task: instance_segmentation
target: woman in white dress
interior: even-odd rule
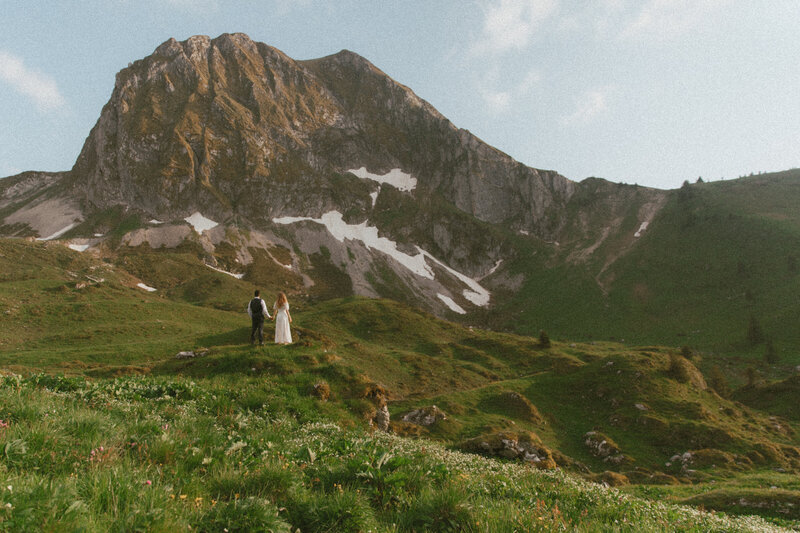
[[[292,320],[289,310],[289,304],[286,295],[282,292],[280,292],[273,307],[275,312],[275,344],[290,344],[292,341],[290,327]]]

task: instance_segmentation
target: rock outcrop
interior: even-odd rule
[[[245,34],[225,34],[215,39],[199,35],[182,42],[172,39],[159,46],[154,53],[119,72],[113,92],[71,172],[86,204],[97,209],[119,204],[139,208],[158,220],[200,211],[217,220],[230,220],[237,216],[259,225],[279,216],[319,216],[330,210],[369,212],[374,185],[360,187],[357,179],[350,179],[351,194],[343,194],[336,181],[349,170],[363,167],[380,175],[396,167],[416,177],[419,190],[439,194],[462,211],[486,222],[505,223],[544,236],[552,236],[554,223],[547,221],[548,211],[564,207],[576,185],[557,173],[528,168],[455,126],[406,87],[393,80],[363,58],[347,50],[318,60],[296,61],[270,46],[252,41]]]
[[[265,249],[281,247],[298,252],[291,266],[306,289],[324,272],[350,281],[319,284],[342,287],[329,297],[353,294],[399,298],[440,314],[463,314],[491,304],[491,290],[478,283],[512,261],[518,252],[510,236],[523,235],[544,243],[565,239],[587,252],[569,255],[569,260],[584,261],[601,242],[612,241],[621,229],[612,223],[611,234],[594,235],[597,226],[607,226],[635,205],[649,221],[665,195],[652,190],[623,188],[625,195],[595,179],[586,187],[551,171],[528,167],[456,126],[425,101],[360,56],[347,50],[319,59],[298,61],[239,32],[212,38],[197,35],[181,42],[171,39],[118,73],[112,93],[70,173],[22,176],[0,186],[0,234],[48,237],[71,231],[70,236],[83,238],[108,232],[113,223],[138,219],[140,226],[120,240],[127,245],[173,246],[196,236],[213,266],[218,245],[233,245],[241,267],[247,267],[254,239]],[[194,213],[218,225],[214,235],[186,223]],[[520,286],[519,275],[498,274],[493,281],[502,290]],[[602,200],[603,208],[595,216],[586,213],[594,198]],[[59,211],[59,218],[47,222],[39,211]],[[248,236],[237,243],[224,240],[228,233]],[[34,198],[44,186],[53,194]],[[615,254],[626,246],[614,243]]]
[[[447,418],[446,414],[436,406],[432,405],[427,407],[416,409],[406,414],[402,418],[403,421],[422,426],[431,426],[442,420],[446,420]]]
[[[632,462],[628,456],[624,455],[618,445],[609,437],[597,431],[589,431],[584,436],[584,443],[590,453],[596,457],[610,464],[617,465],[626,464]]]
[[[465,451],[495,457],[499,457],[507,459],[518,459],[529,463],[539,468],[546,469],[551,469],[557,466],[553,456],[553,451],[544,446],[536,434],[526,431],[519,432],[503,432],[488,434],[462,442],[459,447]]]

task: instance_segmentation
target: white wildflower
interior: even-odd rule
[[[226,455],[229,455],[234,453],[242,449],[247,446],[247,443],[246,443],[242,441],[237,441],[232,444],[226,451]]]

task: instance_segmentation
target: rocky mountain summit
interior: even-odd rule
[[[239,275],[259,256],[291,271],[296,290],[320,284],[333,287],[331,294],[389,295],[418,303],[435,312],[463,314],[490,304],[492,286],[513,290],[522,281],[518,275],[502,271],[518,254],[517,237],[570,250],[569,261],[584,262],[602,245],[618,241],[600,263],[607,266],[634,241],[633,232],[622,223],[633,208],[636,226],[647,224],[662,206],[667,193],[649,189],[576,183],[554,172],[525,166],[454,125],[421,98],[358,55],[346,50],[317,60],[295,61],[276,49],[238,33],[167,41],[117,74],[114,90],[70,172],[54,175],[34,174],[2,183],[2,234],[82,238],[81,246],[96,246],[127,217],[122,244],[174,247],[191,238],[201,244],[210,266]],[[56,212],[45,224],[37,212]],[[20,194],[22,179],[35,194]]]
[[[343,212],[354,208],[367,215],[372,206],[369,193],[378,190],[374,184],[343,198],[335,194],[331,177],[362,167],[381,175],[396,167],[416,177],[421,194],[438,193],[462,211],[488,222],[510,224],[519,229],[552,237],[553,229],[544,223],[548,208],[562,208],[574,190],[574,183],[553,172],[529,169],[456,127],[410,90],[392,80],[362,57],[346,51],[318,60],[299,62],[262,43],[255,43],[243,34],[224,35],[214,40],[199,35],[181,43],[172,39],[159,46],[152,55],[119,72],[112,97],[90,135],[72,171],[86,206],[100,209],[120,204],[140,209],[159,219],[200,211],[225,222],[237,216],[256,224],[278,216],[318,216],[335,208]]]

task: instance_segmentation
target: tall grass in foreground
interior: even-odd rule
[[[437,444],[348,429],[318,420],[315,400],[288,393],[280,384],[244,377],[236,385],[208,380],[201,382],[155,378],[126,378],[91,382],[80,378],[5,376],[0,379],[0,527],[3,531],[297,531],[529,531],[773,531],[779,529],[756,517],[736,518],[643,500],[578,480],[559,471],[547,472],[447,450]]]

